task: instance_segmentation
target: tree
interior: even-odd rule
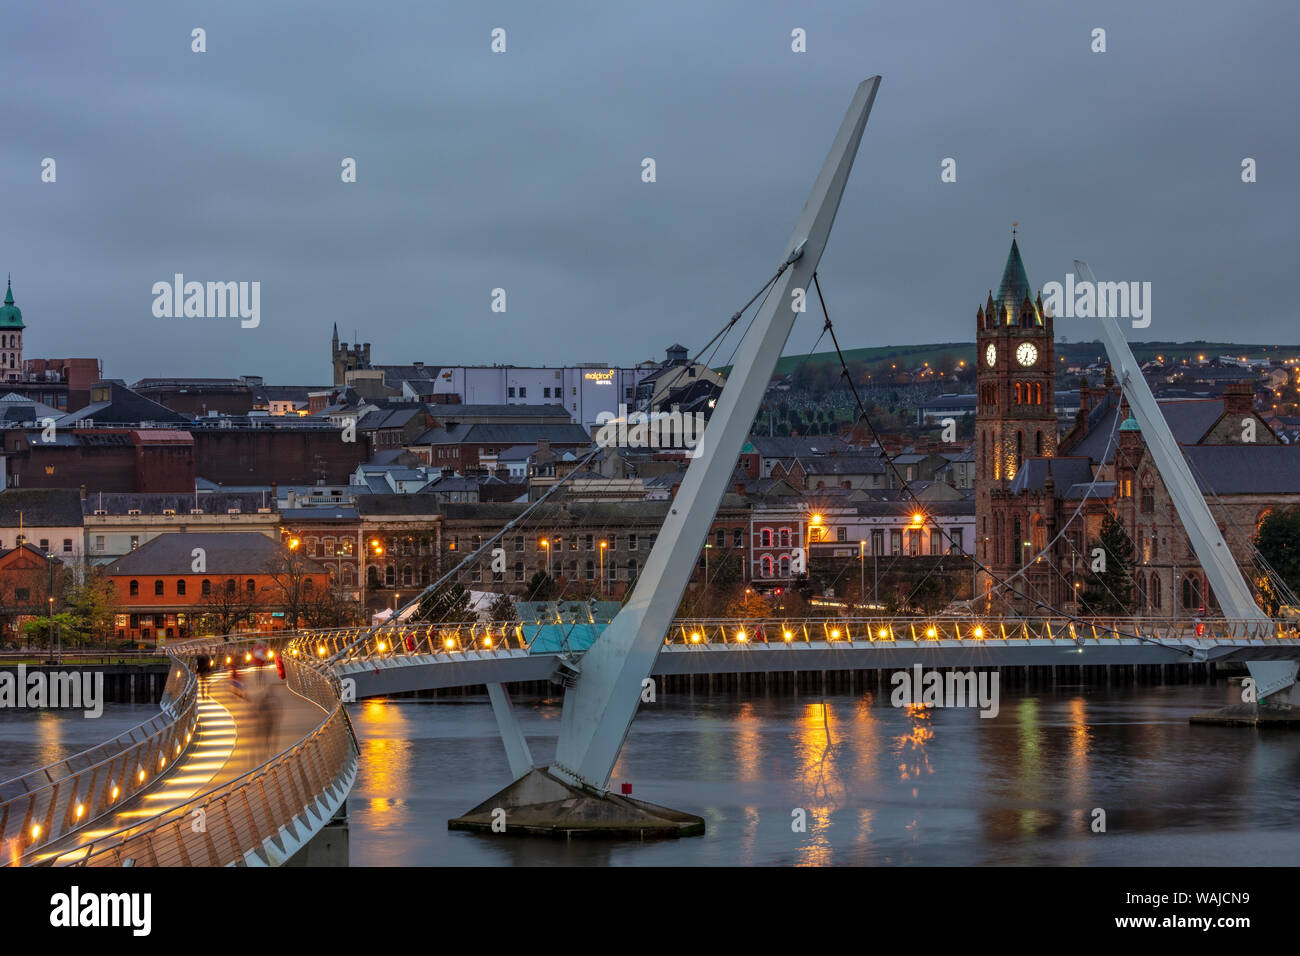
[[[1270,510],[1261,524],[1255,538],[1255,547],[1291,591],[1300,590],[1300,508]],[[1276,615],[1282,602],[1275,585],[1271,580],[1265,578],[1258,581],[1270,615]]]
[[[489,614],[492,621],[501,623],[518,621],[518,617],[515,606],[515,601],[510,595],[502,594],[493,601],[490,607]]]
[[[101,568],[95,567],[88,572],[82,584],[73,588],[68,597],[69,610],[75,621],[75,633],[78,640],[105,642],[109,641],[113,633],[118,604],[117,589]]]
[[[771,613],[771,603],[768,597],[748,587],[740,591],[729,605],[727,617],[750,619],[768,617]]]
[[[214,581],[209,593],[202,596],[198,604],[201,616],[200,625],[202,629],[224,635],[229,634],[242,624],[252,620],[259,607],[258,595],[239,587],[239,582],[232,578],[225,581]]]
[[[359,602],[345,599],[339,590],[331,588],[307,590],[301,608],[302,621],[310,628],[335,628],[363,623]]]
[[[437,623],[465,621],[469,616],[470,595],[464,586],[453,580],[449,580],[440,585],[422,599],[418,611],[418,616],[422,619]]]
[[[315,580],[322,572],[322,568],[309,558],[295,544],[288,547],[280,547],[275,555],[267,561],[263,570],[272,582],[267,587],[269,604],[278,605],[284,610],[287,628],[298,629],[305,605],[318,601],[315,591]]]
[[[555,599],[558,589],[555,581],[544,571],[539,570],[531,576],[525,586],[525,593],[528,601],[549,601]]]
[[[1108,513],[1103,522],[1099,539],[1090,542],[1087,560],[1089,571],[1086,585],[1081,598],[1084,608],[1091,614],[1122,614],[1127,612],[1130,603],[1131,581],[1130,572],[1133,562],[1133,548],[1125,531],[1113,514]]]

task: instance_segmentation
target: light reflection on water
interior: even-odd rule
[[[351,798],[351,855],[357,865],[522,865],[537,864],[692,865],[959,864],[1015,863],[1144,865],[1278,862],[1300,847],[1293,821],[1300,804],[1295,785],[1300,764],[1300,734],[1190,726],[1186,716],[1228,702],[1235,691],[1222,684],[1116,690],[1072,689],[1004,696],[997,718],[981,718],[977,709],[892,708],[887,695],[751,696],[668,694],[641,708],[611,782],[632,781],[636,797],[705,816],[705,837],[650,843],[562,842],[446,831],[446,821],[481,803],[509,781],[506,760],[486,698],[364,703],[353,709],[365,759]],[[535,760],[545,763],[554,753],[559,700],[516,702]],[[1106,809],[1107,832],[1092,833],[1092,809]],[[802,809],[807,828],[796,833],[794,811]]]

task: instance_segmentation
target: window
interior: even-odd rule
[[[1162,587],[1160,578],[1154,573],[1151,579],[1151,586],[1150,595],[1152,608],[1159,609],[1162,603]]]
[[[26,588],[15,588],[15,598],[17,602],[22,603],[26,602],[30,600],[30,589]]]
[[[951,541],[950,553],[957,554],[964,554],[962,529],[956,528],[951,531],[949,536]]]
[[[164,596],[164,582],[160,579],[156,579],[154,583],[154,596]]]
[[[773,560],[771,556],[766,554],[761,557],[759,562],[760,576],[764,578],[769,578],[773,576]]]
[[[227,595],[235,595],[237,587],[234,578],[226,580],[225,588]]]
[[[507,393],[510,398],[515,397],[515,387],[508,387]]]
[[[246,582],[246,591],[249,596],[255,595],[256,591],[256,584],[255,580],[250,578]]]
[[[211,583],[209,579],[204,579],[201,584],[201,595],[205,597],[211,595]]]
[[[1151,474],[1149,473],[1142,476],[1141,487],[1141,500],[1140,509],[1142,514],[1154,514],[1154,480]]]
[[[391,564],[384,569],[384,581],[386,586],[391,587],[395,586],[396,580],[396,570]]]
[[[62,549],[64,553],[71,553],[73,549],[73,544],[72,539],[68,538],[63,539],[63,545]]]
[[[585,580],[594,580],[596,571],[595,562],[588,560],[585,565]]]
[[[186,583],[182,578],[176,581],[176,593],[178,596],[182,596],[186,595]]]
[[[139,592],[139,583],[136,579],[129,582],[129,596],[138,596]]]
[[[514,566],[514,582],[524,582],[524,564],[521,562],[516,562]]]
[[[845,542],[847,539],[847,529],[840,525],[836,530],[836,538],[837,542]]]
[[[523,552],[525,549],[524,540],[524,536],[518,534],[514,539],[514,552]]]
[[[882,554],[884,549],[884,545],[883,538],[884,534],[883,530],[873,530],[871,533],[871,551],[873,555],[878,556]]]
[[[519,397],[523,398],[526,397],[526,387],[521,386],[519,389]]]
[[[639,570],[638,562],[634,559],[630,559],[627,564],[627,580],[630,582],[635,580]]]
[[[543,397],[547,398],[551,398],[551,391],[550,387],[543,387]]]
[[[726,545],[726,533],[724,529],[717,529],[715,532],[715,547],[720,548],[724,548]]]
[[[628,534],[628,544],[627,549],[630,551],[634,551],[638,550],[637,544],[638,544],[637,534]],[[635,565],[635,561],[632,561],[629,566]]]
[[[930,536],[930,555],[943,555],[943,540],[941,532],[936,529],[932,529]]]
[[[477,583],[482,581],[482,575],[481,566],[475,565],[471,570],[471,582]]]
[[[101,552],[105,550],[105,535],[97,535],[95,539],[95,549]]]
[[[772,529],[765,528],[761,530],[760,535],[761,547],[766,548],[772,547]]]
[[[744,533],[742,529],[738,528],[733,530],[733,547],[738,548],[744,548]]]
[[[922,552],[922,532],[918,530],[913,530],[909,532],[909,552],[910,556],[919,556]]]
[[[902,554],[902,534],[901,530],[891,530],[891,555],[897,556]]]

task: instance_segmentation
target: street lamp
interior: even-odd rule
[[[860,599],[865,597],[865,549],[867,543],[865,539],[861,539],[859,543],[860,549]]]
[[[599,543],[599,566],[600,588],[603,597],[606,593],[606,587],[605,578],[603,570],[603,565],[604,553],[608,546],[608,542],[602,539]]]
[[[542,538],[539,543],[542,548],[545,549],[547,558],[547,577],[551,578],[551,543],[547,538]]]

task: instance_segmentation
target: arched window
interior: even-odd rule
[[[780,575],[782,578],[786,578],[790,576],[790,565],[791,563],[789,555],[781,555],[779,563]]]
[[[1023,461],[1024,451],[1024,431],[1017,431],[1015,465],[1012,477],[1018,472]]]
[[[233,595],[236,591],[237,586],[235,580],[232,578],[226,581],[225,585],[226,593]]]
[[[164,596],[164,582],[160,579],[156,579],[154,583],[154,596]]]
[[[780,529],[780,547],[789,547],[792,539],[792,533],[790,528],[784,527]]]
[[[250,596],[256,594],[256,584],[255,580],[250,578],[246,582],[246,591]]]
[[[760,575],[765,578],[769,578],[773,576],[773,562],[770,555],[763,555],[760,560]]]
[[[414,581],[414,576],[412,567],[408,565],[403,567],[402,572],[402,577],[403,585],[408,587],[412,585]]]
[[[1147,604],[1147,589],[1146,576],[1143,574],[1138,574],[1135,579],[1135,600],[1138,608],[1144,608]]]
[[[1040,382],[1035,383],[1035,404],[1039,405],[1043,405],[1043,398],[1042,383]]]
[[[1036,432],[1035,451],[1036,456],[1041,456],[1043,453],[1043,434],[1041,430]]]
[[[1154,476],[1149,472],[1145,472],[1141,478],[1141,486],[1140,509],[1141,513],[1146,514],[1154,514]]]
[[[138,580],[131,580],[129,583],[129,596],[137,596],[139,593],[139,584]]]
[[[355,579],[355,572],[351,565],[345,565],[342,571],[342,584],[345,586],[353,586]]]
[[[1019,405],[1024,403],[1023,398],[1022,383],[1018,382],[1015,385],[1015,404]]]
[[[1157,573],[1152,573],[1151,586],[1150,592],[1152,608],[1159,609],[1162,603],[1162,590],[1161,581]]]
[[[204,579],[201,584],[201,595],[205,597],[211,595],[211,581],[208,579]]]
[[[182,579],[178,579],[176,583],[176,593],[178,596],[182,596],[186,595],[186,582]]]
[[[380,586],[380,572],[376,565],[372,564],[367,567],[367,579],[369,587],[376,587]]]

